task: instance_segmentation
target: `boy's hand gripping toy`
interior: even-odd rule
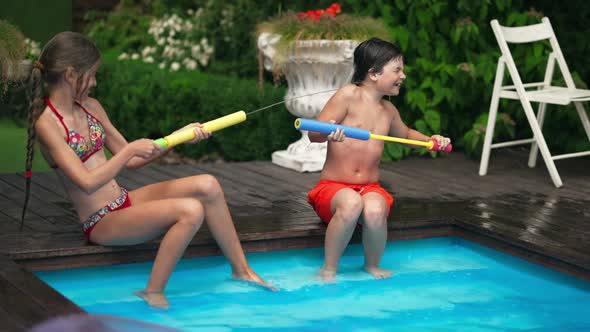
[[[329,123],[308,119],[299,118],[295,120],[295,128],[299,130],[305,130],[317,132],[325,134],[329,134],[339,129],[343,130],[346,137],[362,140],[374,139],[414,145],[427,147],[426,148],[431,151],[452,152],[452,144],[447,145],[445,149],[441,150],[437,140],[431,139],[427,142],[380,135],[372,134],[367,130],[335,124]]]
[[[203,124],[203,128],[205,131],[214,132],[240,123],[246,120],[247,117],[245,111],[240,111],[212,120]],[[162,138],[156,139],[154,142],[163,148],[170,148],[174,146],[191,140],[195,138],[194,127],[190,127]]]

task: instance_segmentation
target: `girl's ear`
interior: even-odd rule
[[[74,68],[70,66],[68,66],[64,72],[64,77],[65,81],[75,86],[76,86],[78,77],[78,75]]]

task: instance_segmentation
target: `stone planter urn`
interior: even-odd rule
[[[283,71],[288,84],[288,89],[285,98],[287,110],[296,117],[309,118],[315,118],[323,108],[329,99],[335,94],[336,90],[350,82],[353,71],[353,52],[359,42],[352,40],[299,40],[286,57]],[[306,131],[302,131],[302,135],[299,140],[289,145],[287,149],[273,152],[271,161],[275,164],[301,172],[316,172],[321,170],[325,161],[327,149],[327,143],[311,143]],[[261,33],[258,37],[257,45],[263,57],[264,69],[272,70],[274,58],[276,54],[275,44],[281,39],[280,35],[265,33]],[[290,100],[293,98],[307,95],[311,96]]]
[[[27,81],[31,73],[32,67],[32,61],[27,59],[7,65],[2,74],[2,79],[6,81],[17,82]]]

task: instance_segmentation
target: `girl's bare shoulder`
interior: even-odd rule
[[[59,127],[59,120],[54,113],[53,113],[48,105],[46,105],[44,109],[41,112],[35,123],[35,128],[36,130],[43,129],[54,129]]]
[[[35,131],[37,135],[43,144],[50,137],[55,137],[55,135],[62,137],[66,140],[66,133],[63,126],[58,122],[60,121],[47,105],[38,118],[35,123]]]
[[[81,103],[84,108],[90,113],[97,118],[102,122],[104,122],[108,120],[108,116],[105,110],[101,104],[98,100],[94,98],[88,97]]]

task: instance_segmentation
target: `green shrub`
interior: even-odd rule
[[[100,12],[92,11],[85,16],[86,21],[95,22],[87,27],[86,33],[89,37],[100,49],[104,51],[112,49],[116,49],[121,52],[128,49],[138,49],[152,41],[148,33],[151,21],[151,17],[134,8],[127,7],[123,7],[108,14]]]
[[[93,94],[104,106],[114,124],[126,137],[129,141],[143,137],[154,138],[162,137],[191,122],[205,122],[241,110],[248,112],[282,100],[286,90],[266,85],[263,91],[259,90],[256,81],[196,72],[171,72],[159,70],[156,66],[139,62],[120,61],[116,60],[116,52],[105,55],[104,63],[97,75],[98,85]],[[199,158],[206,155],[218,155],[227,160],[238,161],[255,159],[260,160],[269,159],[272,151],[283,149],[300,134],[293,127],[294,118],[282,104],[278,106],[252,115],[245,122],[215,133],[208,141],[190,145],[186,144],[176,148],[182,153],[193,158]]]
[[[490,26],[491,19],[498,19],[502,25],[516,26],[539,23],[542,16],[557,17],[552,22],[559,40],[571,40],[570,33],[578,36],[577,43],[561,47],[574,55],[589,47],[580,40],[585,38],[580,27],[582,20],[566,20],[567,14],[558,12],[559,3],[540,1],[544,7],[553,9],[544,14],[522,0],[499,0],[491,2],[461,0],[451,1],[435,0],[421,1],[407,0],[385,1],[343,0],[341,4],[343,9],[352,7],[353,12],[383,19],[390,27],[392,40],[400,45],[404,51],[408,78],[400,96],[393,100],[407,124],[427,134],[442,133],[451,137],[455,146],[464,149],[469,156],[478,157],[481,150],[497,62],[500,52]],[[590,148],[576,112],[569,107],[567,111],[556,111],[552,106],[547,113],[544,129],[550,149],[554,152],[569,152],[578,151],[583,147]],[[531,138],[532,134],[519,102],[503,100],[500,104],[495,141],[511,139]],[[527,81],[542,81],[548,52],[548,46],[538,42],[533,48],[529,44],[510,46],[522,78]],[[427,154],[423,149],[412,150],[398,146],[386,146],[386,158],[399,159],[410,153]],[[589,71],[582,61],[572,62],[568,59],[570,70]],[[573,75],[578,87],[585,88],[580,74],[574,71]],[[590,5],[578,5],[581,13],[589,13]],[[587,63],[586,53],[571,57],[574,61],[581,58]],[[505,85],[511,81],[506,74]],[[560,76],[557,67],[554,78]],[[567,124],[568,131],[559,126]]]

